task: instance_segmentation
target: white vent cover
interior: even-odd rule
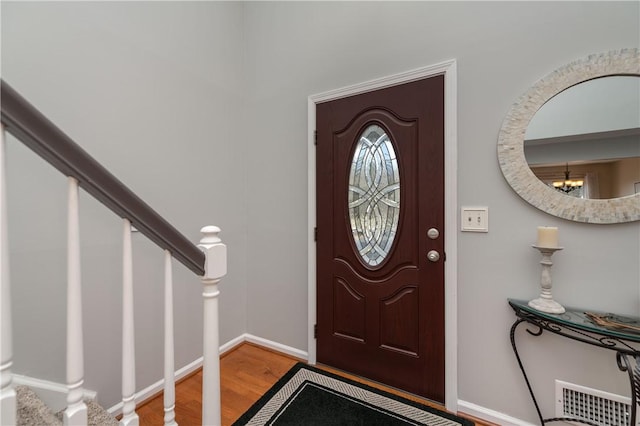
[[[599,425],[606,426],[640,426],[640,423],[637,418],[636,425],[630,425],[631,405],[631,398],[558,380],[555,381],[556,409],[556,417],[570,417],[582,420],[586,420]]]

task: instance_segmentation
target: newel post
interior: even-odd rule
[[[204,314],[203,380],[202,400],[203,404],[202,425],[221,425],[220,384],[219,333],[218,284],[227,271],[227,249],[218,236],[221,230],[215,226],[206,226],[201,229],[203,236],[198,247],[205,253],[205,273],[202,278],[203,288]]]

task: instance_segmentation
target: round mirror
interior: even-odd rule
[[[640,57],[638,49],[625,49],[587,57],[559,69],[539,81],[514,104],[505,119],[498,139],[498,158],[504,176],[515,191],[530,204],[552,215],[575,221],[595,223],[616,223],[640,220]]]

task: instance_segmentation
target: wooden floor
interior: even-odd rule
[[[221,387],[222,425],[230,425],[238,418],[299,360],[249,343],[244,343],[221,357]],[[176,422],[182,426],[200,425],[202,408],[201,401],[202,371],[200,371],[176,384]],[[137,408],[141,426],[163,424],[163,396],[159,395]],[[333,369],[319,365],[318,367],[352,379],[440,409],[444,408],[424,399]],[[493,426],[492,424],[473,419],[478,426]]]

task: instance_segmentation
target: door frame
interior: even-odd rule
[[[315,141],[316,119],[316,104],[376,90],[438,75],[444,75],[445,79],[444,87],[445,95],[444,101],[445,117],[444,123],[445,223],[445,248],[446,258],[444,274],[445,278],[445,405],[447,410],[456,413],[458,408],[457,369],[457,213],[458,208],[457,201],[457,66],[456,59],[447,61],[413,70],[352,85],[309,96],[308,101],[308,138],[307,142],[308,156],[308,363],[316,365],[316,340],[314,336],[314,327],[317,318],[316,305],[316,246],[314,232],[316,224],[316,154]]]

